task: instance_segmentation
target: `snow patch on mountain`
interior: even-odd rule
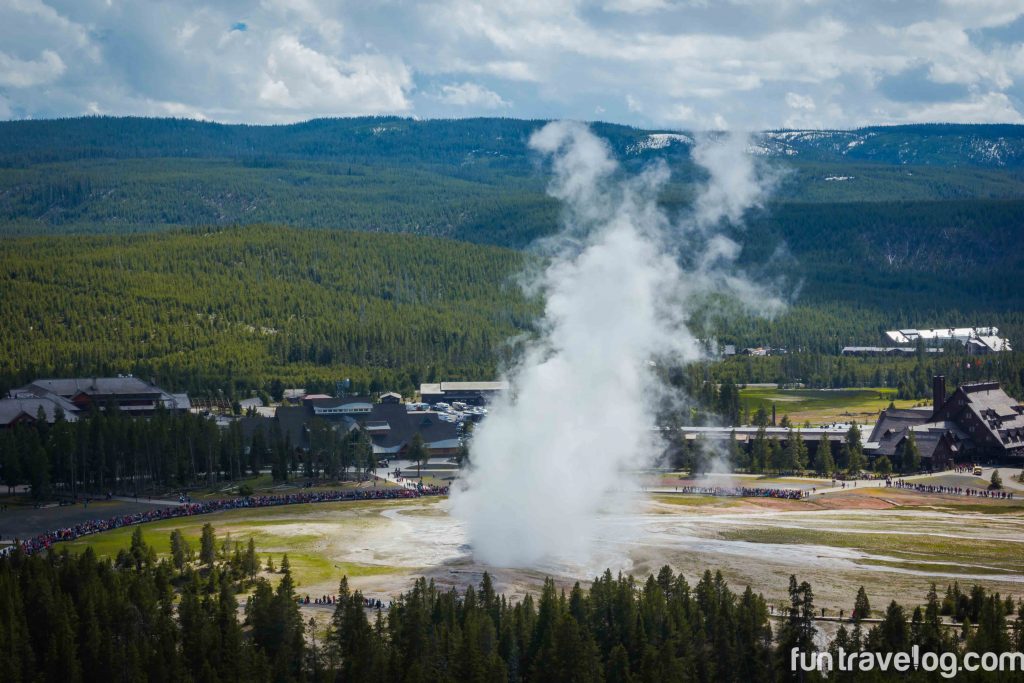
[[[664,149],[674,143],[689,145],[693,145],[694,141],[692,137],[684,134],[674,133],[652,133],[645,138],[627,147],[627,152],[633,154],[637,154],[647,150],[655,150]]]

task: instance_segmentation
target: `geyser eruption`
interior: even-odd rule
[[[551,241],[548,264],[534,284],[547,301],[538,338],[529,344],[517,366],[508,373],[512,391],[491,406],[489,417],[476,429],[471,446],[471,466],[452,498],[452,513],[463,521],[476,559],[497,566],[531,567],[547,561],[587,562],[601,511],[629,504],[636,488],[628,474],[662,452],[655,414],[670,395],[657,376],[655,361],[663,358],[683,364],[700,358],[702,346],[686,322],[699,295],[720,290],[746,297],[756,288],[728,271],[738,253],[737,244],[712,230],[724,219],[734,220],[763,197],[764,187],[743,143],[730,137],[699,143],[693,158],[706,169],[710,178],[695,201],[693,214],[674,225],[659,208],[655,199],[670,175],[665,164],[655,164],[634,178],[624,179],[607,145],[582,124],[554,121],[533,135],[529,146],[552,160],[553,178],[549,192],[565,204],[565,229]],[[684,259],[676,258],[681,247],[689,251]]]

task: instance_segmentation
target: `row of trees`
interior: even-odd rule
[[[0,431],[0,484],[11,487],[27,483],[38,500],[57,494],[74,497],[81,492],[134,494],[237,480],[269,470],[277,482],[299,474],[312,478],[338,479],[372,470],[376,465],[371,442],[365,430],[339,431],[322,419],[314,419],[309,426],[309,450],[299,447],[277,419],[251,418],[252,429],[245,431],[239,419],[222,428],[211,418],[186,412],[173,412],[160,409],[150,418],[131,417],[112,407],[90,413],[71,423],[59,413],[51,426],[43,418]]]
[[[269,470],[276,482],[298,475],[335,480],[375,469],[376,463],[371,441],[364,429],[338,430],[336,425],[316,417],[308,423],[308,448],[298,448],[278,419],[248,418],[251,428],[246,430],[238,419],[221,428],[209,417],[160,409],[150,418],[129,417],[112,406],[69,423],[58,411],[56,423],[49,425],[41,414],[38,420],[0,431],[0,483],[10,488],[27,483],[38,500],[58,494],[74,497],[80,492],[117,492],[129,494],[234,481]],[[791,472],[811,470],[826,476],[841,472],[858,473],[867,467],[858,425],[852,425],[843,439],[834,443],[826,437],[815,446],[807,445],[800,430],[791,427],[784,440],[767,437],[767,421],[762,411],[755,421],[761,426],[745,447],[738,442],[734,432],[723,448],[715,448],[706,439],[681,439],[671,444],[668,452],[672,466],[707,472],[714,460],[752,472]],[[919,471],[922,457],[911,434],[891,459],[882,457],[875,460],[874,469],[881,474]],[[407,457],[420,463],[430,456],[418,433],[411,440]],[[737,397],[736,388],[726,384],[720,395]]]
[[[693,388],[691,395],[704,396],[701,382],[708,381],[718,384],[776,383],[782,385],[798,383],[814,388],[895,387],[899,399],[931,399],[933,375],[944,375],[951,387],[968,382],[995,380],[1000,382],[1011,396],[1024,396],[1024,352],[1003,352],[982,356],[967,355],[960,346],[952,346],[947,353],[917,357],[851,357],[796,351],[782,355],[766,357],[740,356],[709,364],[706,368],[699,366],[692,373],[686,385]],[[711,401],[702,401],[702,405],[714,405],[714,396]]]
[[[791,649],[812,653],[821,648],[812,586],[791,576],[788,599],[778,612],[750,588],[735,594],[718,573],[705,572],[695,586],[666,566],[643,581],[606,571],[586,590],[577,583],[567,593],[548,578],[539,594],[514,601],[496,592],[489,574],[463,593],[420,579],[384,611],[369,616],[362,595],[341,579],[326,635],[312,618],[306,623],[299,608],[300,600],[286,555],[279,570],[261,567],[251,540],[246,548],[225,538],[218,549],[213,529],[207,524],[202,533],[200,557],[195,559],[179,531],[173,533],[171,558],[158,559],[139,528],[115,563],[98,559],[91,550],[29,557],[16,553],[0,561],[0,677],[5,681],[184,681],[587,681],[752,681],[821,680],[820,674],[791,671]],[[868,627],[863,620],[874,615],[865,589],[859,589],[849,617],[824,648],[833,651],[909,652],[916,644],[921,652],[1020,651],[1024,645],[1024,604],[976,586],[966,593],[953,583],[941,599],[933,585],[923,605],[909,610],[893,601],[883,610],[881,622]],[[241,622],[237,594],[248,592]],[[959,632],[943,622],[944,614],[959,621]],[[919,671],[902,680],[933,680]],[[854,680],[851,674],[838,674],[837,680]]]
[[[860,427],[853,423],[842,438],[833,442],[825,434],[813,449],[805,442],[800,429],[790,428],[784,439],[770,438],[763,423],[746,446],[740,444],[733,431],[724,447],[718,447],[702,437],[692,440],[681,438],[669,448],[670,464],[675,467],[689,469],[697,473],[712,471],[714,464],[724,464],[730,469],[739,469],[757,473],[789,473],[812,470],[821,475],[828,476],[840,473],[856,474],[865,470],[869,464],[862,445]],[[922,457],[911,435],[908,445],[902,445],[897,454],[896,471],[905,472],[919,471]],[[874,461],[875,470],[881,474],[893,473],[893,463],[883,456]]]

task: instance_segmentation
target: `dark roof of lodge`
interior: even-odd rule
[[[919,350],[915,347],[890,347],[868,346],[847,346],[842,349],[841,354],[846,355],[913,355]],[[944,350],[938,347],[928,347],[923,350],[927,353],[942,353]]]
[[[308,447],[305,430],[306,423],[313,417],[304,406],[281,406],[276,409],[275,418],[279,424],[282,436],[289,437],[291,447]]]
[[[135,377],[106,377],[100,378],[37,379],[19,390],[30,391],[34,388],[53,393],[65,397],[71,397],[81,393],[89,395],[160,395],[168,393],[161,388]]]
[[[904,409],[888,408],[882,411],[868,438],[869,442],[881,442],[886,433],[892,433],[899,432],[906,428],[926,423],[932,418],[933,410],[929,408]]]
[[[322,408],[330,408],[353,404],[373,404],[373,399],[369,396],[348,396],[339,398],[330,397],[320,398],[311,398],[307,397],[303,402],[305,405],[314,406]]]
[[[931,458],[945,435],[953,436],[957,440],[962,440],[965,435],[952,423],[927,423],[919,425],[887,430],[878,441],[877,447],[872,450],[872,455],[884,455],[890,457],[894,456],[904,438],[912,432],[920,455],[924,458]]]
[[[1013,447],[1021,445],[1024,440],[1024,407],[1006,393],[997,382],[962,385],[949,399],[953,401],[961,390],[967,399],[967,406],[996,438],[1006,446]]]
[[[42,408],[46,416],[46,420],[51,423],[55,421],[58,407],[64,410],[65,419],[70,422],[77,421],[77,408],[73,405],[69,408],[62,404],[68,403],[59,397],[53,397],[57,400],[46,397],[20,397],[0,399],[0,425],[9,425],[19,418],[23,414],[34,421],[37,417],[40,408]]]
[[[375,404],[372,412],[366,416],[365,425],[385,423],[389,426],[386,432],[371,433],[371,438],[375,445],[384,448],[398,447],[410,440],[418,430],[423,439],[426,444],[458,439],[458,429],[455,423],[440,420],[436,412],[408,412],[403,404]]]
[[[507,381],[483,381],[481,382],[454,382],[424,383],[420,385],[420,393],[432,395],[441,394],[448,392],[493,392],[504,391],[508,389],[509,385]]]
[[[932,458],[936,449],[944,436],[945,432],[941,430],[929,430],[921,432],[914,431],[914,440],[922,458]]]
[[[433,412],[409,412],[404,404],[392,403],[376,403],[370,412],[356,416],[331,416],[319,417],[330,423],[346,430],[353,428],[358,422],[364,425],[374,444],[380,448],[392,449],[403,446],[418,431],[426,444],[458,439],[457,424],[439,419],[438,414]],[[275,417],[283,435],[288,435],[293,446],[308,448],[308,436],[306,428],[311,421],[318,418],[313,412],[313,403],[302,406],[281,406],[277,408]],[[243,433],[250,437],[255,430],[263,427],[269,434],[270,420],[265,417],[242,418]]]

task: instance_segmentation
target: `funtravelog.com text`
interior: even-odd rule
[[[805,652],[795,647],[790,651],[790,670],[829,672],[833,671],[848,672],[893,671],[900,673],[920,670],[930,673],[939,672],[942,677],[951,679],[961,672],[1011,672],[1024,671],[1024,652],[968,652],[964,653],[946,652],[921,652],[919,646],[914,645],[909,652],[846,651],[840,646],[836,652]]]

